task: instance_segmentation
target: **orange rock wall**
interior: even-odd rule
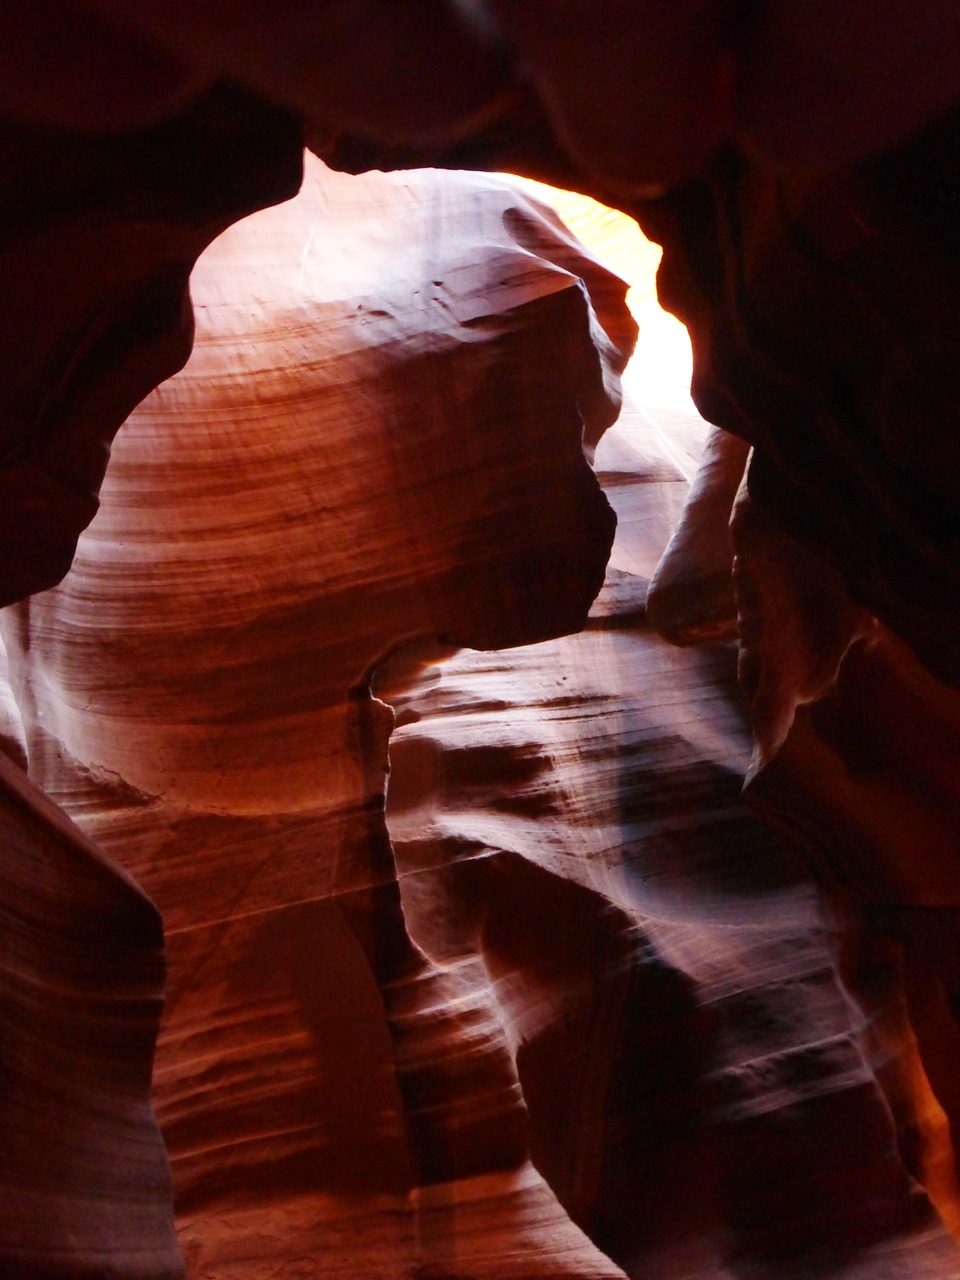
[[[12,0],[0,14],[0,266],[6,303],[0,322],[0,602],[9,682],[0,691],[2,828],[0,1272],[14,1280],[313,1276],[578,1276],[918,1278],[960,1275],[956,1259],[957,1007],[957,762],[956,144],[960,26],[952,2],[662,5],[504,0],[243,4]],[[245,214],[294,195],[304,139],[338,168],[502,168],[562,181],[630,211],[664,248],[660,296],[691,328],[697,405],[717,425],[682,516],[686,472],[642,403],[599,446],[596,466],[621,524],[604,579],[613,518],[583,460],[616,417],[618,375],[634,335],[618,285],[544,212],[496,181],[457,176],[311,178],[299,202],[230,231],[196,270],[197,359],[134,411],[106,473],[103,514],[90,530],[114,435],[142,398],[184,363],[195,338],[188,279],[204,246]],[[165,965],[167,1007],[149,1088]]]
[[[115,448],[100,511],[64,584],[11,610],[5,636],[25,722],[31,775],[149,892],[164,917],[169,965],[166,1012],[155,1065],[154,1102],[171,1160],[182,1250],[191,1276],[269,1277],[298,1259],[302,1274],[405,1275],[442,1266],[478,1275],[621,1274],[571,1222],[530,1160],[522,1098],[500,1028],[489,1018],[490,1051],[459,1034],[449,1046],[442,1004],[460,997],[430,970],[406,928],[382,806],[391,715],[368,691],[372,669],[399,644],[423,636],[489,647],[579,628],[602,580],[615,520],[581,452],[617,415],[616,379],[635,338],[621,283],[585,255],[553,217],[502,182],[440,174],[345,179],[312,162],[299,199],[228,231],[203,258],[191,282],[198,326],[193,360],[131,416]],[[450,1051],[466,1054],[463,1087],[433,1079]]]

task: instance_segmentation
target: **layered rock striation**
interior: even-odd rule
[[[47,127],[31,119],[0,119],[0,153],[4,174],[3,210],[0,219],[0,274],[9,303],[0,322],[0,356],[5,370],[0,398],[0,493],[5,514],[0,536],[0,606],[56,583],[69,568],[79,534],[93,518],[112,439],[134,405],[186,362],[194,334],[188,280],[199,253],[228,225],[252,211],[295,195],[301,176],[300,126],[292,116],[233,87],[217,86],[183,114],[144,130],[110,137]]]
[[[435,966],[484,998],[504,1026],[527,1109],[534,1158],[572,1218],[632,1277],[932,1276],[956,1274],[960,1257],[938,1216],[955,1217],[956,1184],[948,1122],[927,1081],[946,1065],[920,1056],[915,1030],[916,958],[906,965],[889,917],[849,893],[819,888],[796,850],[754,817],[740,794],[752,754],[752,728],[738,690],[736,645],[674,648],[653,630],[641,604],[663,545],[654,517],[688,487],[641,417],[627,413],[600,445],[596,462],[607,493],[624,514],[605,588],[582,634],[520,651],[443,657],[417,671],[396,658],[375,687],[397,707],[386,806],[409,930]],[[817,812],[816,782],[808,779],[804,811]],[[796,831],[801,803],[774,824]]]
[[[222,1280],[280,1275],[527,1277],[943,1277],[960,1264],[941,1219],[955,1204],[949,1123],[927,1079],[950,1112],[941,1010],[917,1011],[923,971],[848,893],[821,898],[802,860],[751,816],[739,794],[751,760],[751,721],[737,691],[737,653],[730,643],[677,651],[654,631],[648,599],[674,560],[674,602],[701,599],[702,566],[683,547],[712,549],[707,577],[731,587],[730,542],[703,534],[725,526],[744,453],[715,433],[666,561],[688,480],[655,417],[628,404],[617,427],[617,377],[634,339],[621,284],[574,243],[550,213],[501,181],[440,173],[348,179],[311,164],[299,199],[232,228],[203,257],[192,281],[198,333],[193,361],[131,416],[116,444],[98,515],[64,584],[7,612],[4,629],[16,698],[8,739],[45,792],[152,895],[166,927],[168,980],[152,1093],[172,1172],[173,1201],[156,1180],[142,1233],[171,1273],[170,1205],[188,1277]],[[798,685],[800,663],[761,622],[793,617],[780,594],[746,635],[742,658],[759,691],[769,671],[783,680],[753,702],[754,783],[775,820],[775,792],[808,704],[833,689],[846,641],[820,685]],[[745,509],[735,525],[741,613],[774,589],[776,541],[753,531]],[[150,1024],[136,1043],[123,1023],[116,1036],[149,1065]],[[150,1274],[142,1256],[117,1248],[122,1274]],[[34,1266],[40,1243],[28,1237],[10,1267]],[[67,1246],[35,1264],[69,1276]],[[609,498],[605,501],[581,454],[585,437]],[[86,1211],[92,1239],[108,1230],[103,1214]],[[684,639],[717,638],[714,622]]]
[[[0,602],[19,601],[62,577],[95,510],[113,435],[140,399],[183,364],[194,338],[187,280],[202,247],[241,215],[294,194],[303,136],[337,167],[509,167],[603,195],[665,246],[660,295],[691,329],[696,403],[720,428],[665,556],[684,488],[659,434],[619,433],[599,456],[622,528],[590,626],[572,640],[601,581],[613,522],[581,458],[615,416],[616,378],[633,336],[618,286],[543,212],[497,183],[461,177],[326,179],[273,221],[235,228],[198,270],[198,362],[133,416],[108,473],[104,517],[81,542],[75,577],[3,617],[12,681],[1,700],[3,1169],[0,1267],[15,1280],[178,1276],[169,1173],[147,1089],[165,966],[155,901],[168,931],[170,978],[154,1095],[172,1165],[181,1247],[193,1276],[488,1275],[945,1277],[960,1272],[942,1221],[956,1224],[957,746],[956,142],[960,29],[954,4],[713,5],[530,3],[248,4],[13,1],[0,13],[0,148],[5,170],[0,262],[7,304],[0,327]],[[374,673],[397,712],[388,840],[382,796],[391,713],[368,692]]]
[[[437,174],[347,179],[312,164],[299,199],[231,229],[202,259],[192,283],[198,330],[193,361],[131,416],[116,446],[99,513],[64,584],[10,611],[5,633],[24,721],[30,773],[150,894],[164,916],[169,970],[153,1097],[171,1161],[182,1251],[191,1277],[336,1275],[617,1276],[621,1274],[567,1217],[530,1159],[521,1094],[497,1029],[479,1003],[474,1016],[493,1046],[474,1055],[474,1033],[458,1029],[452,1049],[465,1055],[466,1082],[459,1092],[433,1079],[457,1022],[458,993],[433,973],[407,930],[382,805],[391,714],[368,692],[372,669],[398,645],[420,637],[491,647],[578,629],[602,581],[615,521],[582,452],[618,414],[617,379],[636,335],[618,279],[589,259],[550,212],[496,180]]]

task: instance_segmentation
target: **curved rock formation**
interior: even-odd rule
[[[0,121],[0,152],[4,173],[3,209],[0,224],[0,273],[9,302],[0,319],[0,358],[4,371],[0,396],[0,494],[5,517],[0,532],[0,606],[52,585],[68,570],[80,532],[93,517],[112,439],[129,412],[149,391],[180,368],[189,354],[194,329],[187,283],[198,254],[223,228],[251,211],[294,195],[301,175],[300,130],[294,118],[235,89],[213,89],[182,116],[145,131],[113,137],[78,135],[8,119]]]
[[[117,129],[154,121],[219,77],[233,77],[301,112],[324,154],[364,164],[427,160],[518,167],[557,175],[630,208],[667,248],[663,292],[694,332],[699,402],[707,417],[755,444],[754,486],[789,531],[838,565],[856,597],[910,644],[938,678],[956,682],[957,552],[952,526],[957,501],[952,338],[957,329],[954,203],[960,23],[950,0],[921,0],[908,7],[855,0],[839,21],[822,6],[699,3],[678,22],[673,6],[649,0],[625,22],[618,3],[564,0],[562,23],[519,0],[350,5],[289,0],[268,12],[236,0],[231,5],[73,0],[67,5],[8,5],[5,47],[25,49],[34,61],[8,67],[5,98],[10,115],[47,126]],[[38,577],[12,583],[21,592],[64,571],[74,531],[89,518],[102,457],[63,437],[53,459],[12,459],[26,467],[9,494],[31,489],[47,519],[18,520],[14,558],[47,565]],[[60,297],[69,332],[64,355],[26,392],[31,456],[53,428],[46,399],[99,336],[96,325],[84,336]],[[184,252],[162,255],[151,323],[176,331],[183,298]],[[99,421],[69,428],[103,442],[162,366],[126,388],[121,405],[87,407]],[[267,130],[247,172],[250,182],[271,178],[286,145]],[[131,178],[154,140],[112,143],[124,174]],[[50,296],[49,280],[35,264],[15,286],[23,299]],[[30,325],[7,354],[12,372],[31,371]],[[55,153],[72,167],[89,140],[59,137]],[[58,53],[66,22],[89,56],[66,60]],[[12,125],[14,160],[51,170],[50,158],[23,149]],[[172,120],[166,146],[187,157],[194,139]],[[693,179],[651,205],[641,200],[648,187]],[[102,254],[108,241],[100,221],[86,251]],[[104,85],[125,60],[141,72]],[[47,71],[48,92],[38,94],[31,64]],[[95,166],[86,189],[111,183]],[[202,189],[209,175],[192,171],[187,185]],[[127,256],[107,249],[110,270]],[[69,276],[53,255],[57,282]]]
[[[886,41],[883,22],[895,19],[887,9],[859,52],[847,39],[871,14],[856,5],[849,28],[825,21],[796,43],[798,32],[778,31],[786,6],[765,6],[753,39],[787,63],[805,44],[808,68],[842,94],[858,82],[860,72],[894,47],[891,77],[878,77],[877,98],[864,91],[859,106],[871,103],[877,135],[844,133],[844,115],[818,115],[825,100],[810,101],[805,125],[796,103],[753,122],[797,127],[798,151],[776,142],[776,162],[744,134],[740,146],[717,149],[695,129],[693,151],[676,150],[668,127],[662,153],[701,172],[649,200],[641,168],[651,119],[640,106],[618,113],[622,93],[572,70],[603,44],[595,24],[605,6],[585,6],[594,38],[546,38],[542,19],[532,8],[518,6],[518,41],[535,63],[538,34],[546,39],[543,72],[567,148],[543,137],[527,111],[444,148],[394,147],[344,135],[326,144],[329,161],[350,169],[417,162],[509,167],[585,190],[633,214],[649,237],[665,247],[658,292],[664,305],[688,325],[694,349],[694,397],[705,418],[754,445],[751,488],[786,532],[841,569],[848,592],[907,642],[933,674],[950,685],[960,680],[957,603],[960,600],[956,428],[958,86],[949,87],[959,65],[960,22],[944,5],[913,9],[903,41]],[[928,82],[910,61],[942,21]],[[922,110],[920,86],[939,84],[939,109]],[[858,72],[840,90],[839,67],[846,58]],[[784,82],[796,94],[803,79],[796,64]],[[893,91],[901,70],[914,92]],[[759,95],[776,107],[776,87],[770,84]],[[747,75],[740,85],[742,102],[755,88]],[[593,140],[590,121],[602,119],[605,130]],[[680,96],[697,116],[705,105]]]
[[[260,258],[239,230],[221,248],[256,289],[245,313],[203,273],[206,372],[158,392],[117,454],[113,513],[89,536],[74,581],[5,618],[17,697],[0,702],[5,886],[0,990],[5,1003],[1,1268],[15,1280],[176,1276],[164,1161],[145,1091],[162,967],[156,916],[137,889],[21,779],[19,762],[155,891],[173,930],[171,1003],[158,1084],[192,1270],[221,1277],[374,1272],[383,1256],[418,1275],[617,1274],[576,1224],[637,1275],[935,1277],[959,1271],[918,1183],[956,1223],[955,1135],[960,1127],[956,852],[960,578],[956,347],[960,20],[953,0],[690,4],[504,0],[285,0],[266,8],[235,0],[11,0],[0,12],[0,150],[4,163],[0,424],[0,602],[21,598],[61,577],[95,508],[112,435],[139,399],[187,358],[192,323],[185,282],[200,248],[242,213],[294,193],[302,138],[343,168],[438,163],[551,176],[630,210],[665,247],[661,294],[692,330],[697,404],[724,429],[671,549],[655,573],[682,489],[649,442],[622,437],[604,465],[624,522],[591,631],[532,656],[458,659],[385,674],[401,712],[394,797],[406,827],[401,894],[381,817],[382,767],[390,716],[363,693],[385,653],[419,636],[496,646],[579,628],[611,529],[575,437],[612,419],[611,384],[631,334],[608,282],[540,211],[461,179],[433,179],[427,224],[402,179],[388,180],[392,231],[361,200],[342,236],[322,210],[283,213],[298,250]],[[730,652],[668,654],[639,619],[686,643],[730,626],[727,513],[745,442],[754,454],[736,525],[742,676],[753,726],[753,765],[730,694]],[[817,924],[806,877],[741,812],[731,790],[746,770],[753,807],[794,836],[821,883],[830,926]],[[435,672],[485,746],[469,750],[425,681]],[[482,405],[479,437],[438,428]],[[568,661],[578,674],[576,699],[548,684]],[[323,407],[329,451],[319,456],[311,426]],[[261,347],[273,307],[288,338]],[[342,353],[345,333],[365,333],[362,360]],[[331,408],[347,388],[361,396],[349,419]],[[681,1141],[657,1127],[693,1112]],[[660,895],[662,849],[680,866]],[[750,911],[787,910],[756,934]],[[738,832],[710,835],[718,806]],[[534,717],[537,743],[510,735]],[[653,767],[634,768],[638,734]],[[634,1223],[638,1198],[659,1208]]]
[[[688,324],[694,348],[694,396],[705,417],[754,443],[750,491],[791,535],[841,570],[849,594],[905,640],[936,677],[955,685],[960,677],[956,640],[960,594],[960,549],[957,544],[956,363],[951,354],[959,325],[957,309],[956,143],[960,112],[956,112],[896,151],[822,178],[780,177],[730,156],[707,178],[642,210],[644,228],[666,248],[658,283],[662,301]]]
[[[951,1210],[950,1137],[925,1077],[909,1020],[921,987],[919,960],[907,972],[850,900],[823,919],[810,875],[742,806],[750,728],[737,699],[734,649],[678,653],[649,630],[643,604],[686,481],[642,416],[628,409],[596,463],[623,525],[592,621],[581,635],[511,652],[440,654],[430,637],[491,647],[576,628],[599,584],[613,523],[579,451],[615,416],[614,381],[633,338],[620,284],[578,250],[550,215],[500,182],[439,174],[348,179],[312,167],[300,199],[235,227],[202,259],[193,284],[199,324],[194,361],[133,414],[117,444],[97,518],[65,583],[8,613],[6,631],[33,777],[153,894],[164,916],[169,950],[168,1002],[157,1058],[154,1096],[172,1164],[181,1245],[190,1277],[357,1276],[783,1277],[933,1279],[960,1268],[960,1257],[920,1185]],[[814,616],[780,597],[743,637],[746,669],[780,679],[751,708],[767,787],[789,763],[798,707],[833,689],[847,643],[816,669],[759,622]],[[738,580],[770,592],[776,541],[751,533],[740,511]],[[921,1052],[948,1111],[940,1012],[916,1016]],[[689,510],[714,515],[728,503],[737,462],[705,471]],[[375,669],[376,693],[395,707],[386,831],[383,798],[391,713],[367,691]],[[786,557],[783,581],[798,582],[796,558]]]
[[[192,1277],[293,1275],[619,1276],[567,1217],[529,1160],[522,1105],[508,1057],[472,1059],[474,1034],[437,1006],[458,998],[428,967],[406,931],[382,809],[390,714],[367,693],[371,669],[398,644],[422,635],[485,646],[519,643],[579,627],[602,580],[615,521],[581,452],[617,416],[616,380],[635,337],[621,282],[587,257],[550,213],[496,180],[437,174],[347,179],[312,167],[299,199],[234,227],[203,257],[193,280],[198,345],[190,365],[133,413],[116,445],[99,518],[81,541],[75,568],[61,587],[17,606],[5,629],[25,717],[31,775],[150,892],[164,916],[169,958],[168,999],[155,1076],[156,1103],[172,1163],[182,1247]],[[432,1058],[452,1048],[467,1055],[465,1088],[447,1102]],[[437,1116],[422,1125],[424,1089]]]
[[[956,689],[938,683],[899,639],[847,598],[839,574],[781,532],[762,509],[743,498],[734,520],[742,635],[741,672],[749,695],[756,742],[748,795],[755,810],[799,839],[860,947],[898,953],[912,1022],[931,1084],[949,1118],[954,1141],[943,1147],[944,1177],[954,1185],[960,1109],[951,1063],[959,1029],[954,1001],[957,979],[956,905],[960,897],[956,860],[960,799],[960,699]],[[956,1189],[950,1219],[956,1221]]]
[[[671,642],[683,645],[733,638],[737,633],[737,608],[733,584],[733,543],[729,528],[733,506],[742,478],[750,446],[738,438],[716,427],[708,434],[700,464],[680,520],[655,570],[647,597],[646,614],[651,627]]]
[[[163,936],[159,915],[144,894],[0,753],[0,827],[3,833],[3,891],[0,895],[0,1071],[0,1127],[4,1139],[0,1174],[0,1272],[11,1280],[112,1277],[122,1280],[174,1280],[182,1274],[174,1235],[168,1160],[150,1105],[151,1070],[164,986]]]
[[[0,400],[0,604],[56,582],[68,569],[79,534],[93,516],[112,437],[134,404],[185,361],[193,335],[187,280],[200,249],[237,216],[294,193],[300,174],[299,126],[288,114],[233,88],[211,91],[180,118],[133,135],[105,138],[52,131],[31,118],[0,123],[4,182],[0,261],[6,303],[0,323],[0,356],[4,372]],[[6,683],[0,711],[2,872],[0,899],[0,1120],[3,1160],[0,1182],[0,1272],[11,1280],[121,1280],[168,1280],[183,1273],[174,1236],[168,1161],[151,1107],[150,1079],[166,969],[160,919],[145,894],[14,767],[26,762],[26,725]],[[3,57],[24,55],[23,43],[4,44]]]
[[[831,897],[824,916],[813,881],[792,850],[751,817],[738,793],[750,756],[751,726],[737,694],[736,653],[730,646],[675,651],[655,634],[636,605],[646,586],[636,569],[654,553],[638,521],[618,533],[613,570],[584,633],[518,652],[445,656],[417,672],[396,658],[375,686],[397,708],[387,806],[409,931],[449,983],[451,974],[504,1025],[529,1115],[533,1157],[572,1216],[632,1277],[951,1276],[960,1271],[960,1255],[917,1186],[922,1179],[945,1214],[955,1215],[956,1188],[944,1115],[931,1096],[910,1024],[897,943],[848,898]],[[670,488],[686,487],[641,421],[627,419],[602,441],[596,463],[616,507],[671,505]],[[930,1075],[946,1072],[942,1055]]]
[[[906,9],[894,0],[848,0],[841,15],[825,0],[811,0],[800,9],[784,0],[694,0],[680,11],[667,0],[642,0],[626,9],[621,0],[556,0],[548,12],[531,0],[279,0],[267,10],[246,0],[36,0],[12,0],[3,11],[1,33],[6,54],[0,103],[9,113],[79,127],[123,128],[153,122],[216,79],[242,81],[267,99],[286,103],[315,124],[359,130],[380,141],[427,143],[469,137],[490,122],[514,122],[521,103],[545,117],[540,144],[552,133],[580,172],[622,190],[694,176],[727,141],[779,168],[828,169],[894,145],[941,115],[960,95],[960,26],[952,0],[917,0]]]

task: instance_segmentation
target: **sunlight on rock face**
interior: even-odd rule
[[[661,259],[661,247],[646,239],[633,219],[582,194],[560,190],[529,179],[513,179],[556,210],[563,222],[590,251],[631,286],[626,301],[641,330],[637,349],[622,379],[625,390],[632,399],[649,407],[696,411],[689,396],[692,362],[689,338],[685,326],[661,307],[656,294],[656,273]]]

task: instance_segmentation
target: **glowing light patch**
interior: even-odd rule
[[[513,178],[541,200],[553,207],[568,227],[598,260],[625,280],[631,288],[626,300],[641,330],[637,349],[623,377],[624,389],[636,404],[649,408],[684,410],[697,414],[689,395],[692,362],[690,344],[685,327],[658,304],[655,280],[662,249],[644,237],[633,219],[581,194],[561,190],[526,178]]]

